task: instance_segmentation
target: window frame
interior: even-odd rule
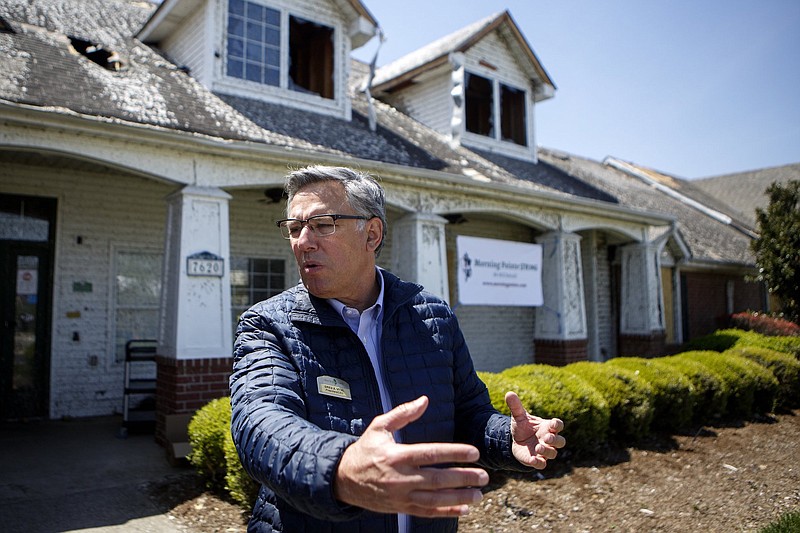
[[[344,71],[340,58],[343,30],[339,21],[326,20],[313,14],[278,2],[270,3],[257,0],[240,0],[254,5],[279,13],[278,84],[270,84],[249,80],[244,76],[240,77],[230,73],[230,10],[231,0],[225,3],[221,26],[222,51],[220,65],[220,73],[223,84],[229,87],[234,86],[247,91],[252,98],[252,91],[263,94],[271,94],[285,103],[286,99],[310,103],[328,110],[340,109],[344,91],[339,74]],[[330,56],[320,61],[325,69],[330,71],[330,81],[323,92],[316,92],[300,86],[296,87],[290,75],[290,59],[293,54],[290,41],[290,32],[295,21],[312,24],[318,27],[328,29],[331,41]],[[328,85],[330,94],[322,95],[328,92]]]
[[[529,95],[530,91],[505,80],[501,80],[496,76],[484,73],[477,69],[464,68],[464,111],[463,132],[466,139],[478,144],[498,143],[513,150],[523,150],[527,151],[531,149],[531,128]],[[492,87],[491,102],[491,115],[488,119],[490,133],[486,134],[468,130],[467,125],[468,121],[467,117],[471,116],[471,111],[468,106],[470,78],[474,76],[489,81]],[[520,124],[514,124],[512,120],[504,121],[504,105],[503,98],[504,90],[519,95],[523,106],[522,113],[516,114],[525,122],[521,125],[522,135],[519,135]],[[511,134],[507,135],[505,131],[506,124],[513,124]]]
[[[287,275],[286,266],[287,261],[285,257],[277,257],[239,256],[231,255],[230,264],[231,316],[234,329],[237,325],[239,316],[253,305],[270,297],[283,292],[286,288]],[[244,304],[238,304],[236,297],[237,288],[243,286],[235,285],[237,274],[241,269],[238,264],[242,261],[247,261],[247,283],[248,301]],[[254,275],[260,275],[270,277],[280,277],[281,283],[274,285],[269,285],[265,290],[269,292],[265,297],[253,298],[255,290],[259,290],[253,286]],[[268,271],[257,271],[253,269],[253,261],[266,261],[270,263]]]
[[[156,311],[154,328],[152,335],[143,335],[141,339],[158,339],[160,331],[161,313],[161,301],[164,279],[163,280],[164,253],[162,249],[122,246],[111,246],[112,273],[109,280],[110,318],[108,341],[109,345],[108,352],[109,356],[107,359],[109,363],[117,365],[125,363],[124,345],[129,339],[122,339],[122,343],[118,343],[118,313],[121,309],[125,310]],[[152,279],[158,281],[158,294],[155,299],[155,303],[148,305],[128,305],[120,307],[118,291],[118,280],[121,273],[120,257],[122,254],[137,255],[158,256],[160,263],[159,268],[151,272]],[[117,351],[120,346],[124,348],[120,355]]]

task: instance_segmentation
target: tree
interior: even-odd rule
[[[800,321],[800,180],[791,180],[784,184],[774,183],[767,188],[766,193],[769,197],[769,204],[766,210],[757,207],[755,212],[760,236],[751,243],[759,271],[758,279],[766,283],[769,291],[780,298],[786,318],[795,322]]]

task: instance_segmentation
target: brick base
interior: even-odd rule
[[[177,359],[158,356],[156,359],[157,367],[156,400],[156,424],[155,439],[160,444],[166,447],[165,427],[166,415],[193,413],[212,400],[229,395],[229,378],[232,367],[232,358],[186,359]]]
[[[664,332],[656,332],[649,335],[620,335],[619,339],[618,356],[653,357],[664,355],[671,351],[666,344],[666,336]]]
[[[573,362],[584,361],[588,359],[588,340],[584,339],[574,340],[563,340],[535,339],[535,362],[541,364],[548,364],[558,366],[563,366]]]

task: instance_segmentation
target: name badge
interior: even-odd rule
[[[329,376],[319,376],[317,379],[318,390],[320,394],[343,399],[352,400],[349,384],[343,380]]]

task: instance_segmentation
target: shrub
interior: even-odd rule
[[[659,359],[663,363],[676,369],[688,377],[691,381],[696,391],[696,403],[694,411],[693,422],[701,425],[719,421],[725,415],[729,393],[727,385],[723,378],[711,368],[703,364],[694,358],[697,354],[708,354],[714,356],[719,354],[713,351],[701,352],[694,352],[690,351]]]
[[[224,397],[210,402],[198,410],[190,422],[188,428],[189,441],[192,449],[188,457],[189,462],[194,466],[209,488],[216,489],[222,489],[226,470],[226,460],[224,448],[225,437],[230,438],[231,411],[230,398]]]
[[[738,355],[703,352],[696,352],[690,357],[709,367],[727,383],[729,393],[726,411],[726,418],[750,418],[754,412],[767,412],[771,411],[777,389],[777,381],[769,370],[756,363]]]
[[[597,390],[609,404],[610,414],[610,434],[615,438],[638,441],[649,433],[654,413],[654,407],[651,399],[652,395],[652,387],[633,371],[596,362],[585,361],[566,365],[563,370],[584,380]]]
[[[501,378],[509,380],[513,388],[520,396],[526,409],[532,414],[545,418],[558,417],[564,421],[565,427],[563,434],[567,440],[569,448],[576,451],[587,451],[606,441],[609,429],[610,410],[608,404],[599,392],[586,382],[574,375],[564,372],[563,369],[547,365],[530,364],[513,367],[500,373]]]
[[[731,326],[734,328],[749,331],[754,331],[761,334],[769,336],[800,336],[800,326],[788,320],[763,313],[749,311],[731,315]]]
[[[774,408],[785,410],[800,406],[800,362],[790,354],[756,346],[742,346],[731,349],[723,353],[741,356],[756,362],[772,371],[779,384]]]
[[[754,331],[745,331],[738,329],[727,329],[718,331],[710,335],[694,339],[687,344],[687,350],[710,350],[721,352],[737,346],[759,346],[791,354],[800,359],[800,337],[782,336],[771,336],[763,335]]]
[[[255,502],[260,486],[247,474],[242,465],[229,430],[224,441],[223,445],[226,464],[225,487],[233,500],[243,507],[250,509]]]
[[[654,418],[652,427],[667,431],[675,431],[688,427],[692,420],[696,392],[689,378],[677,370],[663,363],[659,363],[655,360],[632,357],[622,357],[609,360],[605,364],[618,367],[626,368],[635,372],[652,386],[653,392]]]

